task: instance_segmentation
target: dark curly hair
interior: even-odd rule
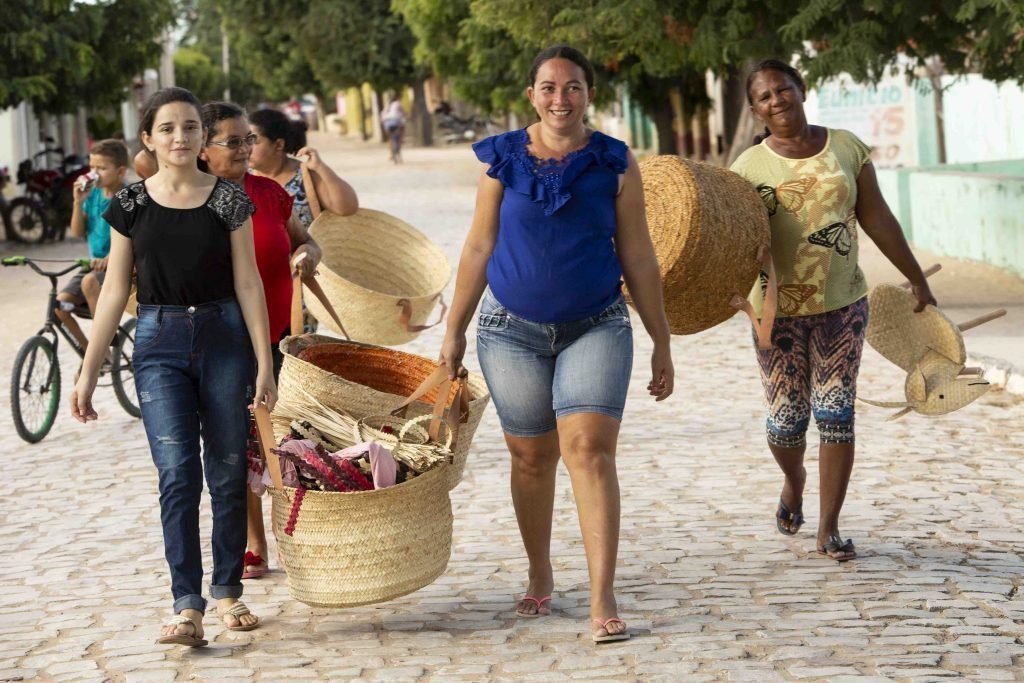
[[[288,154],[294,154],[306,146],[306,132],[309,126],[303,121],[292,121],[280,110],[266,108],[255,111],[249,116],[249,120],[252,125],[258,127],[262,135],[272,141],[284,140],[284,151]]]
[[[751,86],[756,75],[763,71],[776,71],[785,75],[789,78],[806,94],[806,85],[801,74],[795,68],[779,59],[769,58],[758,61],[751,69],[746,80],[746,93],[749,106],[753,104],[753,98],[751,94]],[[754,135],[754,145],[759,144],[772,133],[766,126],[763,134]]]

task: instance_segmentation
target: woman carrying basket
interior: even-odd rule
[[[473,149],[486,166],[481,175],[474,218],[459,264],[456,288],[441,356],[453,378],[461,369],[468,325],[482,296],[477,328],[478,356],[512,456],[512,497],[530,566],[527,593],[515,606],[519,617],[549,614],[553,580],[550,545],[557,462],[564,457],[575,493],[590,575],[592,634],[595,641],[624,640],[630,635],[618,612],[613,589],[619,530],[619,492],[615,461],[616,444],[632,365],[632,328],[620,289],[624,278],[643,322],[655,342],[649,393],[661,401],[673,392],[673,375],[668,324],[663,309],[658,267],[646,225],[641,177],[635,160],[624,143],[585,127],[584,116],[594,94],[593,69],[582,53],[568,46],[555,46],[537,54],[529,75],[528,96],[540,120],[535,125],[479,141]]]
[[[867,146],[850,132],[809,125],[803,107],[806,89],[799,72],[779,60],[765,60],[756,65],[747,79],[747,95],[752,113],[766,125],[766,135],[738,158],[731,168],[755,185],[770,210],[772,261],[778,281],[778,315],[772,333],[771,348],[756,351],[768,403],[767,444],[786,478],[775,517],[780,533],[794,535],[804,522],[802,503],[806,474],[804,467],[805,435],[812,414],[817,422],[821,440],[819,449],[820,507],[816,551],[840,562],[856,557],[855,543],[839,534],[839,518],[854,462],[854,405],[856,385],[868,316],[867,285],[858,263],[857,223],[910,282],[918,300],[917,311],[935,302],[925,278],[880,191]],[[750,301],[760,315],[764,284],[754,286]]]
[[[214,102],[205,104],[202,110],[207,139],[199,158],[209,173],[231,181],[243,187],[256,208],[253,218],[253,233],[256,251],[256,260],[266,297],[275,383],[278,378],[283,359],[277,343],[288,334],[292,301],[293,277],[293,262],[299,275],[305,277],[313,274],[321,258],[321,250],[293,211],[293,199],[280,185],[269,178],[257,176],[249,172],[249,161],[258,136],[250,131],[250,124],[242,108],[231,102]],[[267,572],[267,544],[259,493],[263,492],[262,479],[263,463],[256,448],[249,447],[248,538],[242,579],[258,578]]]
[[[191,92],[180,88],[166,88],[151,96],[141,119],[140,138],[159,163],[156,175],[118,191],[104,217],[113,227],[107,278],[100,297],[93,329],[94,340],[85,356],[82,372],[70,399],[73,416],[82,422],[98,419],[91,401],[104,351],[109,344],[127,301],[133,264],[137,270],[139,308],[133,361],[142,417],[159,477],[160,501],[166,559],[170,568],[175,615],[164,628],[158,642],[204,646],[202,619],[207,604],[202,594],[203,567],[199,531],[199,510],[204,474],[211,493],[213,566],[210,593],[228,630],[251,630],[259,624],[240,599],[246,504],[246,442],[248,434],[247,404],[256,400],[272,408],[276,400],[265,300],[254,254],[252,220],[253,204],[239,186],[199,171],[196,159],[204,141],[200,103]]]
[[[352,187],[323,162],[317,150],[306,145],[306,125],[304,121],[292,121],[282,112],[272,109],[261,109],[252,113],[249,119],[251,131],[256,136],[249,162],[252,173],[274,179],[294,200],[294,213],[305,228],[309,228],[314,218],[309,201],[309,193],[314,192],[322,208],[338,215],[345,216],[355,213],[359,207],[357,195]],[[303,165],[296,157],[307,157],[305,164],[312,187],[307,187],[304,180]]]

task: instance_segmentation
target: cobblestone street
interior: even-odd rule
[[[288,597],[284,571],[276,571],[245,584],[245,599],[264,624],[252,633],[227,632],[211,610],[204,623],[210,646],[197,650],[153,644],[170,611],[169,577],[163,556],[156,479],[141,422],[127,417],[108,386],[96,390],[100,420],[85,427],[73,421],[66,405],[78,359],[63,347],[61,410],[51,434],[36,447],[22,443],[12,428],[7,388],[0,392],[0,448],[8,453],[7,482],[0,493],[0,680],[214,681],[290,679],[392,681],[716,681],[1024,680],[1024,400],[997,389],[955,414],[933,419],[914,414],[888,423],[889,410],[859,405],[858,457],[844,511],[842,533],[857,542],[858,560],[841,565],[815,554],[818,497],[816,449],[809,449],[806,527],[793,539],[777,533],[773,516],[783,479],[764,442],[762,396],[748,325],[739,317],[701,335],[673,338],[677,393],[658,405],[646,395],[651,343],[634,313],[637,352],[618,456],[623,511],[618,580],[619,611],[635,634],[631,641],[597,646],[590,639],[586,564],[568,476],[560,470],[555,513],[553,615],[517,620],[512,607],[525,588],[527,566],[509,495],[509,463],[493,407],[489,408],[475,438],[464,481],[452,494],[455,518],[454,548],[447,572],[434,584],[391,603],[346,610],[313,609]],[[385,147],[339,140],[312,135],[328,163],[357,188],[362,206],[394,213],[426,233],[445,250],[454,268],[472,212],[478,166],[468,146],[405,150],[403,166],[390,165]],[[26,268],[1,268],[0,374],[6,386],[17,348],[41,324],[47,284]],[[904,374],[866,347],[859,393],[872,399],[900,400]],[[3,242],[0,251],[56,258],[84,254],[81,241],[26,249]],[[403,349],[436,357],[443,330],[437,326]],[[209,539],[209,500],[203,506],[203,537]],[[467,366],[477,368],[471,335]]]

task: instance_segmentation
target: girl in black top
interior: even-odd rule
[[[252,630],[259,622],[239,600],[245,539],[247,403],[260,401],[272,409],[276,400],[265,301],[254,253],[251,215],[254,209],[244,191],[234,184],[199,171],[196,161],[204,137],[198,100],[188,90],[167,87],[150,98],[140,126],[140,139],[158,163],[158,173],[117,193],[104,217],[113,226],[107,277],[93,324],[94,340],[85,356],[82,372],[70,399],[73,416],[83,423],[98,418],[91,401],[105,347],[109,345],[128,298],[133,266],[137,271],[139,308],[133,362],[142,415],[159,477],[161,513],[166,557],[170,568],[175,615],[164,628],[158,642],[197,646],[207,644],[203,637],[202,554],[199,539],[199,509],[204,473],[211,493],[213,565],[210,595],[218,601],[218,613],[229,630]],[[254,379],[252,370],[254,352],[259,365]]]

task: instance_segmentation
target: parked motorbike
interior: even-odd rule
[[[446,144],[452,144],[470,142],[502,132],[500,127],[488,119],[482,117],[474,116],[463,118],[454,114],[450,105],[446,102],[442,102],[434,111],[438,125],[442,132],[442,138]]]
[[[15,239],[27,243],[40,243],[47,240],[64,240],[70,222],[74,199],[73,186],[78,177],[88,172],[87,162],[78,155],[65,155],[62,147],[51,147],[52,138],[47,138],[47,148],[19,164],[16,175],[17,183],[25,186],[25,194],[11,201],[8,207],[9,234]],[[49,157],[56,157],[60,160],[57,166],[50,168]]]
[[[0,219],[3,223],[4,229],[4,239],[9,240],[14,238],[13,232],[11,228],[10,204],[8,204],[6,195],[4,197],[4,189],[11,180],[11,176],[7,171],[7,166],[0,166]]]

